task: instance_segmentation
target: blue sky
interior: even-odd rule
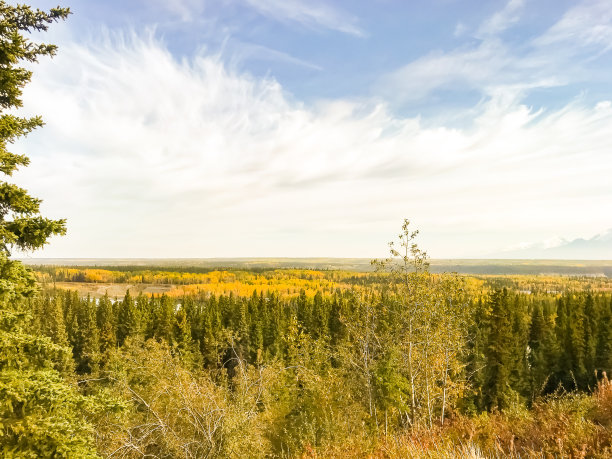
[[[607,1],[406,1],[197,0],[134,0],[127,2],[76,1],[69,5],[75,14],[40,38],[59,44],[58,57],[35,65],[33,81],[24,94],[24,112],[42,114],[48,125],[15,146],[32,157],[32,165],[15,178],[43,199],[47,215],[69,218],[69,234],[33,256],[86,257],[381,256],[406,217],[421,230],[421,244],[434,257],[481,257],[534,252],[579,238],[590,239],[611,229],[612,165],[609,146],[612,135],[612,11]],[[611,258],[612,253],[586,253],[584,257]],[[53,2],[36,1],[32,5],[49,9]]]

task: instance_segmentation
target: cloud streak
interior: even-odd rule
[[[494,14],[482,23],[477,32],[477,36],[483,37],[481,36],[497,35],[515,24],[519,21],[520,15],[525,3],[525,0],[510,0],[503,9]]]
[[[345,12],[339,10],[317,0],[308,1],[298,0],[241,0],[247,5],[255,10],[262,15],[273,20],[285,23],[296,23],[304,27],[314,29],[326,29],[340,32],[360,37],[366,34],[357,24],[357,19]]]
[[[609,2],[602,0],[593,0],[583,2],[568,10],[557,23],[534,41],[534,45],[544,47],[552,46],[575,50],[582,48],[595,47],[600,52],[608,52],[612,47],[612,13]]]
[[[452,90],[459,92],[472,90],[484,97],[493,97],[501,93],[510,94],[520,101],[529,90],[559,87],[593,78],[593,72],[588,66],[591,62],[610,50],[612,46],[612,14],[606,1],[588,1],[568,10],[557,22],[538,36],[510,45],[501,38],[500,34],[518,23],[521,13],[525,6],[524,0],[510,0],[504,8],[483,21],[474,34],[475,39],[448,51],[439,50],[418,58],[380,78],[375,90],[389,99],[394,96],[403,103],[423,100],[437,92]],[[466,35],[465,26],[458,26],[460,31],[460,35]]]

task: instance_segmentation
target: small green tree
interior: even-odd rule
[[[378,325],[365,327],[386,352],[386,358],[400,359],[401,364],[393,364],[402,369],[402,378],[395,377],[392,386],[377,381],[383,393],[394,393],[395,405],[402,418],[402,422],[412,425],[423,424],[430,426],[438,420],[442,424],[461,396],[465,387],[465,375],[463,369],[463,360],[466,350],[466,341],[469,328],[469,308],[463,294],[463,282],[458,276],[449,274],[437,275],[430,274],[427,254],[419,248],[415,241],[418,231],[411,231],[409,220],[404,220],[398,243],[390,243],[390,257],[382,261],[373,260],[373,264],[381,271],[382,292],[374,295],[380,297],[380,306],[375,309],[380,317]],[[383,373],[389,373],[390,361],[382,364]],[[387,395],[385,411],[391,404]]]

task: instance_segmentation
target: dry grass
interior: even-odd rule
[[[457,416],[446,426],[402,432],[382,438],[373,449],[367,451],[354,445],[337,445],[324,451],[307,448],[301,457],[308,458],[415,458],[438,459],[465,458],[469,459],[492,458],[612,458],[612,383],[604,373],[593,394],[562,394],[548,397],[536,403],[531,410],[518,405],[502,413],[486,413],[473,417]]]

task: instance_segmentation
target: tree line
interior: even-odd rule
[[[55,344],[71,347],[77,374],[94,373],[104,367],[110,350],[122,346],[128,338],[164,340],[178,355],[205,369],[228,368],[227,361],[236,356],[251,366],[273,361],[289,362],[288,336],[295,332],[327,349],[329,364],[338,366],[340,348],[371,331],[370,358],[376,359],[376,368],[381,369],[385,355],[394,352],[383,348],[374,353],[374,346],[382,346],[381,336],[389,334],[396,346],[395,334],[404,333],[399,320],[423,320],[414,313],[398,312],[397,299],[385,294],[365,294],[343,289],[325,296],[320,292],[308,297],[303,290],[296,298],[283,298],[275,292],[254,292],[248,297],[230,295],[197,295],[177,299],[166,296],[133,296],[128,292],[122,300],[111,299],[108,295],[101,298],[80,298],[76,291],[48,290],[29,300],[33,330],[52,339]],[[588,391],[594,388],[601,373],[612,371],[612,295],[607,293],[567,292],[561,295],[512,292],[505,288],[492,290],[476,300],[471,298],[462,306],[470,315],[455,320],[466,321],[461,362],[464,366],[465,379],[471,386],[462,402],[462,408],[479,411],[504,408],[516,400],[529,404],[536,398],[559,389]],[[432,321],[443,323],[440,310]]]

